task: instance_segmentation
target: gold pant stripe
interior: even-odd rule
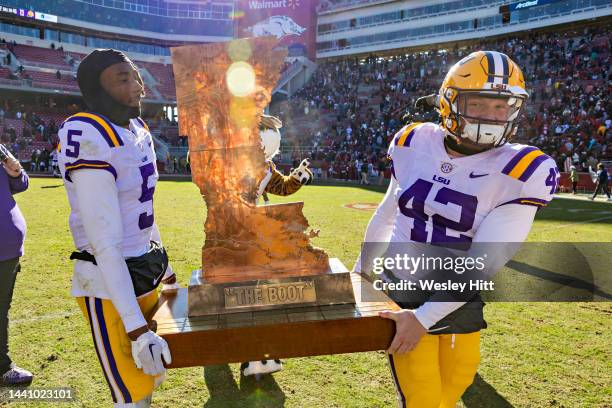
[[[100,363],[112,393],[114,402],[119,403],[124,403],[128,402],[119,387],[116,379],[110,367],[109,361],[109,357],[105,348],[101,333],[99,320],[96,311],[96,298],[90,297],[86,297],[85,300],[87,307],[87,314],[91,324],[94,343]]]
[[[127,335],[120,316],[109,299],[105,299],[78,297],[77,301],[85,317],[91,321],[92,334],[97,352],[99,349],[99,362],[108,381],[113,401],[117,402],[134,403],[143,399],[152,393],[156,386],[156,377],[147,375],[135,365],[131,352],[131,342]],[[137,300],[145,318],[150,318],[159,297],[156,290],[142,296]]]

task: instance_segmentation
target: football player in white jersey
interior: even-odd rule
[[[137,68],[122,52],[109,49],[94,51],[83,59],[77,71],[78,83],[89,111],[75,114],[64,121],[60,128],[59,164],[71,208],[69,223],[77,251],[70,257],[75,260],[71,294],[75,296],[91,330],[96,353],[115,405],[119,407],[150,407],[152,391],[162,382],[165,372],[164,362],[171,363],[171,356],[166,342],[149,329],[147,321],[158,299],[157,288],[161,281],[171,289],[176,289],[176,279],[163,248],[153,214],[153,196],[158,176],[152,137],[146,124],[140,118],[140,103],[144,93],[144,87]]]
[[[394,138],[389,148],[393,176],[386,194],[369,223],[363,240],[367,243],[381,242],[440,245],[462,243],[474,247],[476,243],[522,243],[530,231],[537,210],[550,202],[558,184],[559,172],[554,161],[536,148],[507,142],[517,133],[518,120],[528,98],[522,72],[516,63],[500,52],[480,51],[471,54],[454,65],[447,74],[435,100],[441,117],[441,123],[413,123],[401,129]],[[467,301],[435,302],[430,296],[427,301],[410,305],[399,303],[403,310],[382,312],[380,316],[396,321],[396,333],[388,351],[389,362],[394,377],[400,406],[424,408],[435,407],[453,407],[473,380],[479,363],[480,329],[487,327],[482,315],[483,303],[478,293]],[[496,248],[513,248],[495,255],[497,266],[502,266],[511,258],[519,244]],[[363,251],[354,268],[358,272],[368,273]],[[391,274],[401,278],[403,271],[391,270]]]

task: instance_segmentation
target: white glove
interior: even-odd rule
[[[147,331],[138,337],[136,341],[132,341],[132,356],[135,362],[137,368],[142,369],[145,374],[155,376],[164,373],[166,369],[163,364],[164,360],[168,365],[172,361],[170,351],[166,341],[152,331]]]

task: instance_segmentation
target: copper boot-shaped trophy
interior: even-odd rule
[[[181,367],[384,349],[388,347],[394,331],[393,322],[377,317],[378,310],[398,308],[389,298],[373,289],[360,275],[350,273],[338,259],[330,259],[324,250],[311,246],[310,239],[319,232],[312,231],[302,211],[303,202],[261,206],[256,205],[258,187],[267,170],[259,132],[260,117],[271,98],[287,51],[275,49],[275,38],[236,39],[231,42],[171,48],[177,94],[180,134],[188,134],[192,176],[206,203],[205,240],[202,250],[202,269],[193,272],[188,289],[182,289],[174,296],[163,296],[153,318],[157,324],[157,332],[167,340],[172,352],[172,367]],[[367,292],[368,304],[358,301]]]

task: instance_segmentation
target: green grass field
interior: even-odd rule
[[[611,303],[592,303],[494,303],[484,309],[490,327],[482,332],[482,362],[474,384],[462,398],[465,407],[612,407],[612,307]],[[16,198],[28,222],[26,248],[11,310],[11,355],[16,362],[35,373],[35,387],[72,387],[76,390],[79,406],[92,407],[111,406],[110,397],[93,349],[89,329],[69,293],[72,271],[69,259],[73,244],[68,227],[69,208],[61,181],[54,179],[32,179],[29,190]],[[285,370],[258,383],[240,379],[237,365],[208,367],[203,375],[203,368],[169,370],[167,380],[154,396],[153,407],[395,407],[396,401],[390,373],[383,351],[285,360]],[[273,202],[305,201],[305,214],[313,227],[322,231],[314,243],[340,259],[350,268],[356,257],[371,212],[346,208],[346,203],[379,203],[383,192],[355,187],[308,186],[289,199],[272,198]],[[192,182],[165,182],[158,183],[155,202],[156,220],[181,284],[186,285],[191,271],[200,267],[200,253],[203,237],[204,204]],[[612,204],[558,199],[539,213],[529,241],[612,242]],[[598,255],[609,259],[611,253],[604,251]],[[590,245],[596,255],[599,246]]]

